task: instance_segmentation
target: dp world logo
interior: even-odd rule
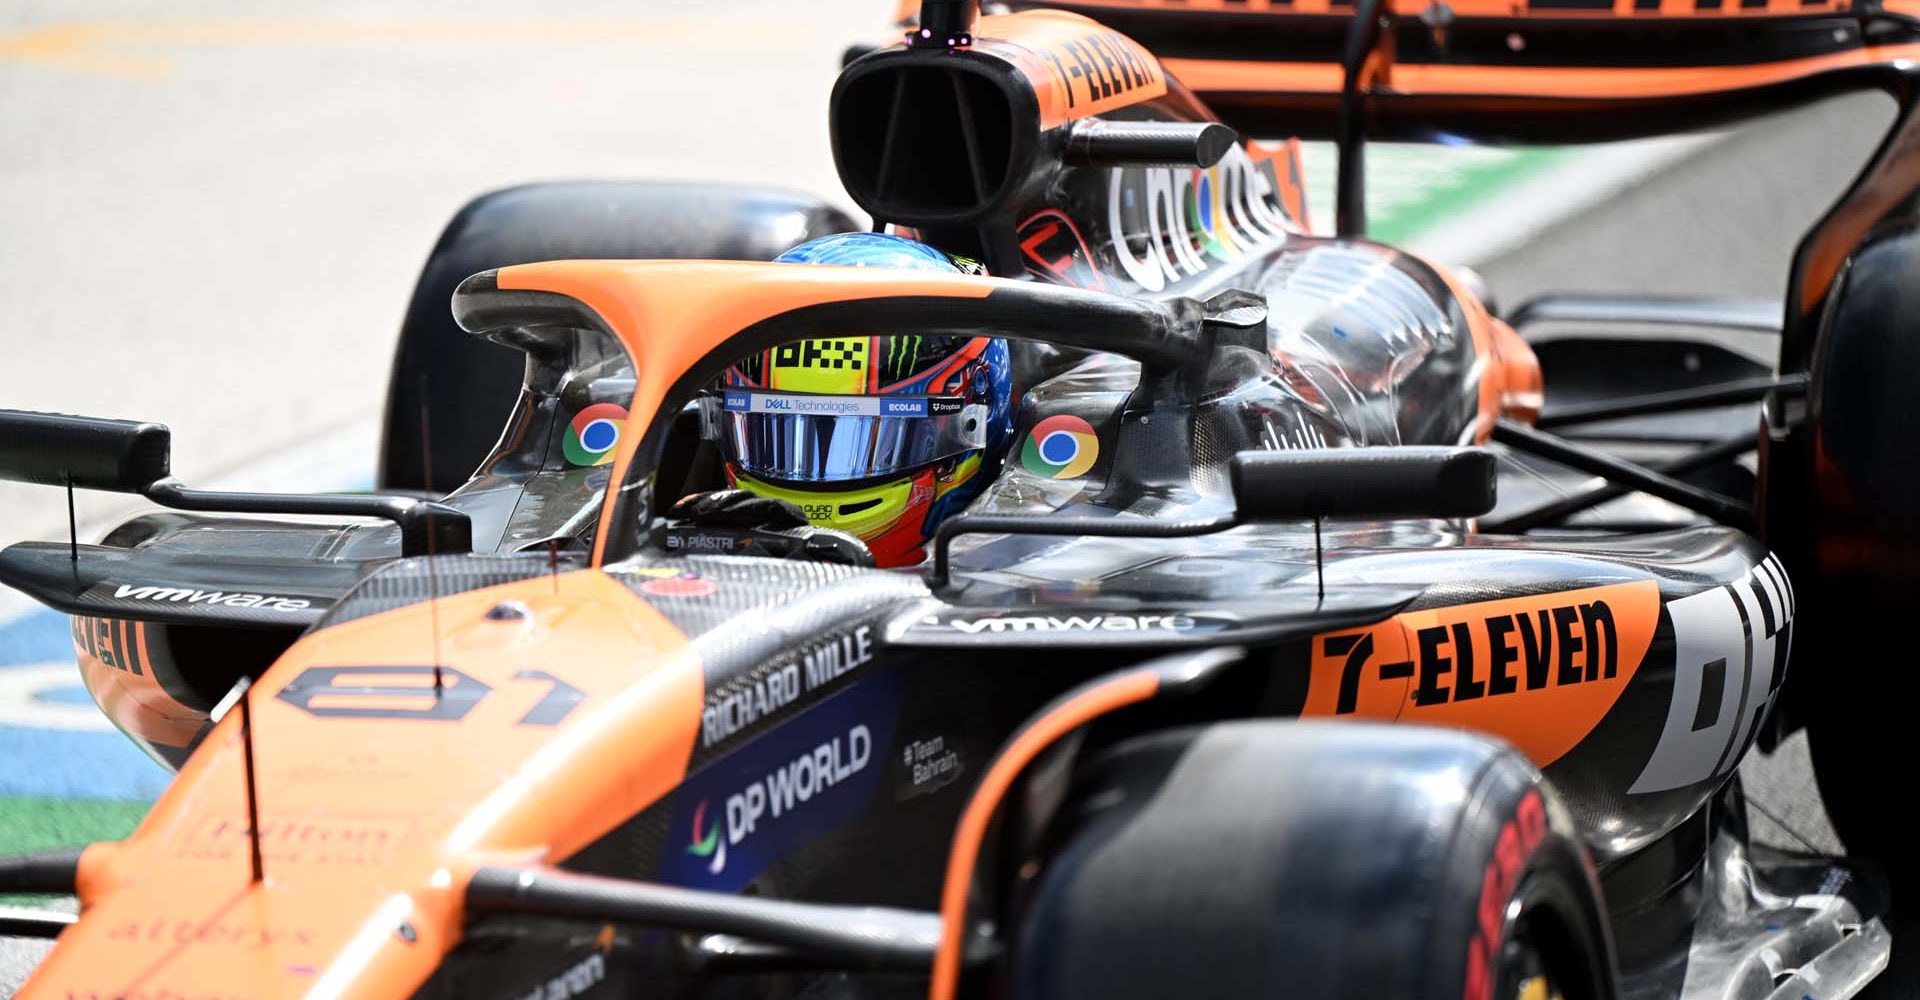
[[[703,858],[711,858],[707,867],[710,872],[717,875],[724,870],[726,861],[726,846],[720,822],[707,822],[707,812],[710,800],[702,800],[696,810],[692,825],[692,841],[685,849],[688,854]],[[703,837],[702,829],[706,831]]]

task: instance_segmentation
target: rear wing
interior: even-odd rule
[[[1808,371],[1819,318],[1846,260],[1874,228],[1911,205],[1920,189],[1920,129],[1913,111],[1920,94],[1920,0],[1051,0],[1010,0],[1011,9],[1061,9],[1090,17],[1140,44],[1226,124],[1251,137],[1339,137],[1343,151],[1340,199],[1343,232],[1365,231],[1343,223],[1358,217],[1359,139],[1557,143],[1613,140],[1703,128],[1849,92],[1882,91],[1898,108],[1888,133],[1848,190],[1800,241],[1787,283],[1779,371],[1786,376]],[[1379,31],[1354,30],[1356,9],[1379,12]]]
[[[1905,90],[1906,63],[1920,57],[1920,2],[1901,0],[1864,4],[1843,0],[1394,0],[1381,9],[1392,25],[1373,52],[1362,81],[1370,137],[1419,141],[1450,137],[1489,141],[1567,143],[1605,140],[1697,129],[1834,93],[1858,89]],[[1337,132],[1343,51],[1355,9],[1354,0],[1013,0],[1013,9],[1067,9],[1100,21],[1143,45],[1229,125],[1245,135],[1331,137]]]

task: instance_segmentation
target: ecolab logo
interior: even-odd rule
[[[238,592],[208,591],[186,588],[147,586],[119,585],[113,594],[116,599],[211,605],[239,608],[254,608],[284,612],[294,612],[308,609],[311,605],[308,600]]]
[[[867,726],[857,723],[843,736],[837,736],[792,759],[725,799],[725,829],[723,833],[719,819],[709,815],[710,800],[703,800],[696,809],[692,826],[692,842],[685,848],[688,854],[709,859],[708,871],[716,875],[725,870],[728,845],[737,846],[754,834],[763,819],[777,820],[805,806],[811,800],[864,770],[870,761],[873,739]]]

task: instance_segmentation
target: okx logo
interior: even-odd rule
[[[717,875],[724,871],[727,857],[726,843],[718,817],[710,819],[708,815],[709,800],[703,799],[696,808],[692,826],[692,842],[685,849],[687,854],[709,860],[706,870]]]

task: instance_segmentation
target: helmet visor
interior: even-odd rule
[[[786,481],[829,482],[861,480],[916,470],[937,461],[985,446],[987,407],[956,396],[920,395],[848,395],[769,392],[728,388],[722,391],[719,433],[725,458],[739,470],[760,477]]]

